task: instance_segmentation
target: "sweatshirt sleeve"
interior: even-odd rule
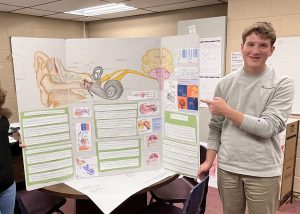
[[[207,149],[209,149],[214,150],[218,152],[221,141],[221,138],[222,126],[225,119],[225,117],[223,116],[212,115],[209,122],[208,126],[209,126],[208,136],[207,143]],[[221,94],[219,84],[218,84],[215,91],[214,97],[222,97]]]
[[[247,132],[263,138],[268,138],[272,137],[276,135],[285,129],[285,124],[291,112],[294,94],[294,84],[291,78],[287,78],[282,80],[276,88],[274,94],[272,98],[268,103],[260,118],[244,114],[244,117],[242,122],[240,128],[241,129]]]

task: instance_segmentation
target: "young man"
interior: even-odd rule
[[[241,49],[244,62],[244,67],[237,71],[226,76],[217,84],[214,100],[201,100],[207,104],[212,115],[209,124],[208,149],[206,161],[202,164],[198,176],[209,170],[212,165],[217,153],[219,165],[218,174],[218,184],[220,196],[223,203],[224,214],[245,214],[246,203],[250,214],[274,214],[277,206],[281,174],[281,152],[278,134],[285,129],[285,123],[291,112],[294,90],[293,81],[288,77],[278,73],[266,65],[266,61],[272,54],[275,48],[276,34],[271,24],[266,22],[257,22],[243,31]]]

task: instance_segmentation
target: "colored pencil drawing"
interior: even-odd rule
[[[77,151],[90,151],[92,150],[91,133],[91,123],[76,123],[76,137],[77,147]]]
[[[82,79],[90,79],[89,75],[85,73],[80,74],[72,71],[66,70],[59,59],[51,58],[43,52],[37,51],[34,56],[34,67],[36,74],[36,81],[40,91],[40,96],[42,104],[46,107],[56,107],[87,98],[88,93],[83,87],[81,83]]]
[[[168,79],[170,77],[170,73],[173,72],[174,67],[173,64],[173,60],[172,53],[166,48],[158,48],[156,49],[151,49],[147,51],[144,55],[142,59],[142,69],[144,73],[154,78],[159,82],[160,90],[162,90],[164,81]]]
[[[76,172],[76,177],[80,178],[85,177],[91,177],[98,176],[97,165],[97,157],[95,156],[92,156],[88,157],[77,157],[75,158]]]
[[[139,113],[139,115],[144,116],[149,116],[158,115],[159,111],[160,111],[159,106],[159,102],[157,101],[153,101],[149,102],[145,102],[139,103],[138,107]]]
[[[150,135],[146,135],[144,136],[145,148],[147,149],[154,148],[158,147],[159,137],[159,135],[157,134],[148,134]]]
[[[57,107],[92,97],[95,95],[98,97],[108,100],[116,100],[120,98],[124,91],[124,86],[121,80],[128,75],[136,75],[151,80],[158,80],[159,87],[162,91],[164,81],[169,78],[171,72],[173,72],[173,59],[170,51],[165,48],[159,48],[157,49],[150,49],[142,56],[142,71],[139,71],[131,69],[119,69],[109,73],[105,72],[102,66],[97,66],[91,71],[77,72],[67,69],[63,64],[59,58],[50,57],[45,53],[40,51],[36,51],[34,57],[34,69],[36,73],[36,81],[40,91],[40,96],[42,104],[46,107]]]
[[[159,153],[157,152],[151,152],[153,153],[149,153],[147,154],[146,165],[149,166],[154,166],[159,164]]]

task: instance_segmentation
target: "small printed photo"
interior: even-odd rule
[[[178,109],[188,109],[187,106],[187,97],[178,97]]]
[[[138,134],[139,133],[147,133],[152,132],[152,118],[138,118],[137,123]]]
[[[189,97],[187,98],[188,104],[188,110],[198,110],[198,98]]]
[[[163,96],[164,94],[163,100],[164,102],[168,107],[175,108],[177,107],[177,89],[178,91],[177,85],[177,81],[165,81],[164,90]]]
[[[178,85],[177,90],[178,88],[177,95],[179,96],[186,97],[187,95],[187,85]]]
[[[157,134],[148,134],[150,135],[146,135],[144,136],[145,148],[148,149],[154,148],[158,147],[159,139],[159,135]]]
[[[98,176],[97,163],[97,157],[95,156],[92,156],[88,157],[77,157],[75,158],[76,172],[76,177],[80,178],[87,177],[91,177]]]
[[[91,123],[87,122],[89,123],[76,123],[76,137],[77,147],[77,151],[90,151],[92,150],[91,133]]]
[[[130,100],[143,100],[156,99],[158,95],[157,91],[151,90],[147,90],[149,91],[131,91],[127,92],[127,99]]]
[[[187,88],[187,97],[199,98],[198,97],[199,95],[198,90],[198,86],[196,85],[188,85]]]
[[[155,132],[160,132],[162,129],[162,118],[160,117],[156,117],[158,118],[152,118],[152,131]]]
[[[86,118],[91,117],[91,107],[74,107],[73,110],[73,116],[76,118]]]
[[[147,166],[155,166],[159,165],[159,153],[157,152],[153,152],[149,153],[145,156],[147,156],[146,163]]]
[[[170,103],[172,104],[175,103],[176,99],[175,101],[176,96],[175,92],[170,92],[166,93],[166,100]]]
[[[159,112],[159,102],[157,101],[153,101],[151,102],[145,102],[139,103],[138,108],[140,117],[141,116],[153,116],[158,114]]]

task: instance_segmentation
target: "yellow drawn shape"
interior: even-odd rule
[[[149,79],[156,80],[156,79],[145,74],[138,71],[127,69],[121,69],[105,75],[101,78],[101,82],[105,82],[112,79],[115,80],[121,81],[127,74],[133,74],[137,75],[142,76]],[[99,80],[98,81],[99,83]]]

